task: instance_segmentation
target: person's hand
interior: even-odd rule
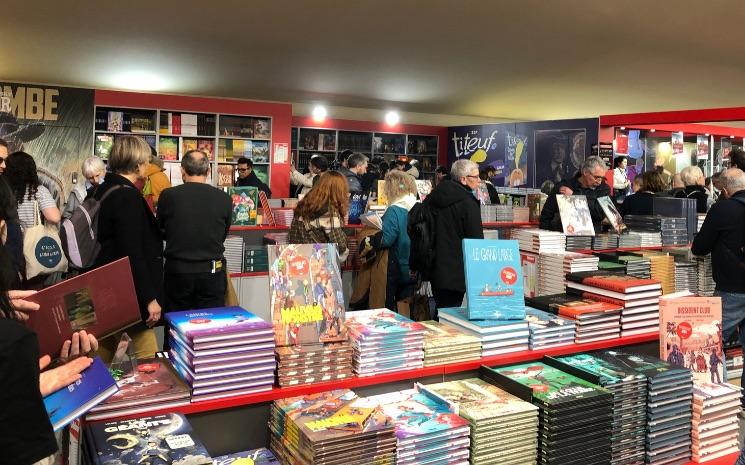
[[[20,320],[25,321],[29,318],[28,312],[38,311],[40,307],[38,303],[32,302],[24,299],[31,296],[37,292],[33,290],[26,291],[20,290],[11,290],[7,292],[10,302],[14,309],[16,317]]]
[[[567,186],[563,186],[559,189],[559,193],[565,195],[565,196],[569,196],[573,195],[573,190]]]
[[[145,323],[149,327],[153,327],[159,321],[161,317],[161,312],[162,310],[156,299],[154,299],[148,304],[147,309],[149,316]]]
[[[97,350],[99,345],[97,340],[94,335],[90,334],[83,330],[83,331],[73,333],[70,339],[64,342],[60,353],[60,358],[67,360],[73,359],[83,355],[87,355],[91,354]]]
[[[80,373],[90,366],[93,362],[93,359],[86,357],[80,357],[60,367],[48,370],[41,373],[39,379],[40,390],[43,397],[53,393],[62,388],[81,379]],[[39,366],[42,371],[46,367],[51,363],[51,359],[47,354],[39,359]]]

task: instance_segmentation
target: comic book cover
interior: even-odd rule
[[[724,354],[722,346],[722,312],[721,297],[682,297],[680,298],[660,299],[660,357],[675,366],[690,369],[696,382],[704,382],[719,383],[726,382],[724,375]]]
[[[647,378],[633,370],[614,363],[610,360],[597,357],[591,354],[581,353],[556,358],[561,362],[592,374],[598,376],[602,385],[610,385],[628,381],[645,379]]]
[[[464,239],[462,244],[465,270],[468,319],[521,320],[525,317],[522,270],[517,240],[498,240]]]
[[[469,335],[436,321],[423,321],[418,323],[423,326],[425,331],[424,336],[424,341],[425,349],[434,349],[440,347],[458,346],[475,344],[480,346],[480,341],[476,336]]]
[[[610,197],[606,196],[597,199],[597,201],[604,213],[614,231],[619,234],[626,228],[621,215]]]
[[[262,448],[254,450],[225,455],[213,458],[214,465],[280,465],[280,463],[271,451],[265,448]]]
[[[244,187],[228,187],[228,195],[231,197],[233,208],[231,225],[257,225],[258,195],[258,188],[251,186]]]
[[[674,376],[680,374],[690,374],[690,370],[676,366],[658,358],[642,354],[632,354],[614,350],[603,350],[605,351],[594,352],[593,355],[625,370],[629,370],[643,375],[649,378],[653,378],[657,376]]]
[[[448,403],[455,413],[473,422],[478,422],[482,420],[521,414],[537,416],[537,407],[487,382],[477,378],[451,381],[441,383],[424,385],[417,385],[421,391],[444,401]]]
[[[212,465],[212,460],[200,440],[196,438],[188,421],[183,415],[176,413],[167,414],[127,420],[92,422],[87,425],[97,456],[98,463],[105,463],[111,465],[137,464],[186,465]]]
[[[253,335],[257,336],[271,334],[272,325],[250,312],[240,307],[236,306],[174,312],[167,312],[165,316],[168,323],[173,329],[183,336],[186,341],[196,343],[202,341],[216,340],[228,338],[232,335]]]
[[[562,194],[556,194],[556,197],[564,233],[568,235],[595,236],[595,232],[586,197],[583,195],[566,196]]]
[[[468,320],[466,309],[458,306],[453,308],[443,308],[439,309],[438,314],[440,319],[480,334],[484,334],[504,332],[514,332],[525,331],[527,334],[528,326],[527,320],[512,320],[490,319]]]
[[[526,307],[526,317],[531,333],[548,333],[573,331],[575,327],[575,322],[572,320],[558,316],[554,314],[529,307]]]
[[[424,326],[388,309],[376,309],[370,310],[354,311],[347,314],[347,324],[350,333],[354,339],[361,340],[369,340],[382,339],[386,341],[396,340],[417,335],[423,335],[425,330]]]
[[[323,342],[341,342],[347,340],[347,328],[345,322],[345,306],[342,283],[335,244],[286,244],[268,246],[269,259],[270,297],[270,305],[276,345],[281,346],[318,343]]]

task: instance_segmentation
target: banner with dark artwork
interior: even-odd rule
[[[550,181],[555,184],[572,177],[578,172],[586,154],[586,141],[587,137],[585,129],[559,129],[555,130],[535,130],[534,137],[535,154],[541,154],[541,162],[536,167],[536,186],[540,187],[545,181]]]
[[[79,173],[82,161],[92,155],[92,148],[94,117],[94,90],[41,85],[0,82],[0,137],[9,143],[9,152],[24,151],[33,156],[36,162],[41,181],[52,193],[60,205],[65,202],[72,187],[72,173],[77,173],[78,180],[83,178]]]

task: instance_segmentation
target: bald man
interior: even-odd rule
[[[729,340],[740,328],[739,339],[741,345],[745,351],[745,265],[745,184],[745,172],[737,168],[729,168],[722,176],[723,193],[727,199],[712,205],[700,230],[693,242],[691,250],[694,255],[702,256],[711,253],[713,277],[716,284],[714,295],[721,297],[723,310],[722,329],[724,341]],[[745,384],[745,371],[740,379]]]

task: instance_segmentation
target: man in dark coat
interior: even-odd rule
[[[483,228],[481,222],[480,205],[473,193],[480,183],[478,165],[470,160],[463,159],[455,162],[451,169],[451,180],[441,181],[425,201],[435,212],[435,249],[434,268],[431,281],[434,298],[438,308],[456,307],[461,305],[466,290],[465,285],[464,262],[462,250],[462,241],[466,238],[483,239]]]
[[[597,199],[606,196],[610,196],[610,189],[605,180],[607,167],[602,159],[596,156],[591,156],[584,161],[579,172],[574,178],[561,181],[552,191],[547,200],[540,217],[540,228],[550,230],[562,232],[563,228],[556,195],[560,194],[568,196],[575,195],[582,195],[586,196],[595,232],[601,232],[601,221],[606,217]]]
[[[240,157],[237,162],[238,179],[236,181],[235,186],[251,186],[256,187],[261,191],[265,192],[267,198],[271,198],[271,191],[269,187],[259,179],[254,171],[252,160],[244,157]]]

